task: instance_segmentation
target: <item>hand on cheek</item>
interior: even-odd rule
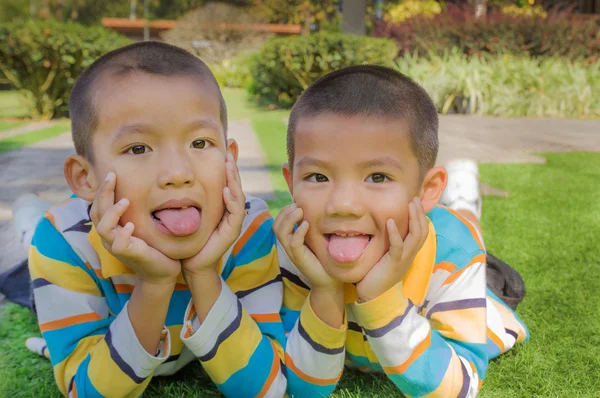
[[[114,204],[115,197],[116,175],[112,172],[108,172],[106,179],[96,193],[90,212],[90,216],[104,247],[114,256],[129,268],[135,272],[138,278],[147,282],[161,285],[174,284],[181,269],[181,265],[179,261],[171,259],[149,245],[143,240],[133,236],[135,225],[130,222],[123,226],[119,224],[121,218],[131,203],[125,198]]]
[[[357,290],[359,298],[362,302],[368,301],[378,297],[394,286],[399,283],[408,271],[413,262],[416,255],[423,245],[428,235],[428,222],[419,198],[415,198],[409,204],[409,222],[408,233],[404,240],[393,219],[387,219],[386,226],[388,233],[390,246],[388,251],[381,259],[365,276],[357,285]]]

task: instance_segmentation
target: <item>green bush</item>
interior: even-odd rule
[[[252,77],[250,74],[250,70],[249,63],[252,62],[252,55],[243,54],[231,60],[225,60],[221,63],[216,65],[211,65],[211,69],[221,87],[240,88],[246,88],[250,87],[252,81]]]
[[[49,118],[68,115],[68,96],[77,76],[98,57],[109,51],[129,43],[128,39],[99,27],[85,27],[79,24],[35,21],[0,24],[0,70],[12,84],[29,98],[34,108],[34,117]]]
[[[398,24],[382,22],[376,22],[375,35],[396,40],[402,53],[417,53],[423,56],[434,54],[439,56],[455,48],[468,55],[475,56],[482,54],[502,54],[509,53],[533,56],[562,57],[573,60],[586,59],[591,63],[600,59],[600,30],[592,20],[577,20],[564,13],[551,13],[547,18],[535,17],[516,17],[497,12],[490,13],[485,19],[475,21],[471,10],[465,10],[451,6],[447,11],[432,18],[415,18]]]
[[[399,71],[409,76],[422,85],[432,98],[439,112],[444,113],[458,113],[503,116],[565,117],[576,118],[600,118],[600,97],[595,93],[600,84],[600,63],[589,64],[557,58],[534,58],[516,55],[469,57],[457,50],[449,54],[427,58],[406,55],[398,59],[397,66]]]
[[[334,33],[330,34],[321,33],[308,36],[302,36],[282,38],[275,38],[266,43],[253,59],[250,70],[253,80],[249,90],[253,94],[262,100],[283,107],[290,107],[304,90],[318,78],[332,71],[351,65],[368,64],[391,65],[398,52],[397,47],[393,40],[386,39],[346,35]]]

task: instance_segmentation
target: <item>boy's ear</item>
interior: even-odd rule
[[[232,154],[232,155],[234,159],[236,163],[238,159],[238,145],[235,139],[229,138],[231,139],[227,139],[227,152]]]
[[[447,184],[448,178],[447,172],[444,167],[436,166],[427,172],[424,178],[420,193],[420,197],[425,213],[430,211],[438,204],[442,194]]]
[[[96,177],[88,160],[79,155],[71,155],[65,160],[64,167],[64,176],[73,193],[84,200],[91,201],[93,200],[100,185],[98,180]]]
[[[288,189],[293,199],[293,183],[292,172],[289,166],[289,165],[288,161],[282,165],[282,173],[286,182],[288,186]]]

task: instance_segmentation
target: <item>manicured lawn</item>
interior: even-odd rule
[[[21,148],[24,146],[31,145],[39,141],[55,137],[70,130],[70,122],[68,119],[64,119],[49,127],[34,131],[5,138],[0,140],[0,153]]]
[[[1,132],[19,127],[25,124],[25,122],[24,121],[6,120],[0,120],[0,132]]]
[[[483,221],[484,237],[489,250],[518,269],[526,281],[528,295],[517,311],[532,331],[531,341],[491,363],[480,397],[591,397],[596,395],[600,388],[600,310],[597,293],[600,289],[600,252],[597,247],[600,231],[600,153],[595,153],[546,154],[547,163],[543,165],[482,165],[481,170],[483,182],[512,194],[507,198],[485,197]],[[34,317],[26,310],[14,305],[6,305],[0,321],[0,397],[56,397],[61,396],[54,384],[50,362],[25,350],[24,342],[27,337],[39,334]],[[290,201],[279,167],[285,160],[285,111],[266,111],[246,106],[236,91],[224,90],[230,109],[230,119],[249,118],[266,153],[278,199],[270,203],[275,214]],[[219,395],[198,364],[192,364],[175,377],[154,379],[144,397],[206,397]],[[349,398],[401,396],[384,377],[346,371],[334,396],[338,398]]]

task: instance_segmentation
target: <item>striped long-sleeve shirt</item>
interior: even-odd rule
[[[345,358],[347,365],[366,371],[383,372],[406,396],[456,397],[474,397],[480,389],[489,361],[519,343],[528,339],[528,331],[516,314],[490,291],[486,287],[485,262],[485,249],[477,232],[471,224],[449,209],[439,206],[428,213],[430,234],[402,282],[376,299],[359,304],[355,287],[347,284],[345,294],[347,326],[338,330],[330,328],[312,313],[308,299],[310,284],[280,249],[280,262],[284,286],[282,320],[288,336],[286,360],[295,365],[288,374],[288,383],[297,383],[297,390],[312,391],[311,396],[326,395],[332,392],[339,378]]]
[[[264,201],[248,198],[248,214],[245,219],[240,237],[223,258],[219,268],[222,279],[222,291],[202,325],[193,320],[194,311],[189,290],[181,277],[171,298],[158,354],[154,356],[147,353],[138,340],[129,319],[127,307],[136,279],[134,274],[104,249],[89,217],[90,203],[75,197],[49,210],[36,229],[29,255],[30,269],[40,329],[47,343],[57,383],[63,394],[75,397],[119,397],[140,396],[153,376],[172,374],[197,357],[219,389],[227,396],[283,396],[287,384],[282,360],[285,337],[279,312],[282,298],[282,286],[271,216]]]

